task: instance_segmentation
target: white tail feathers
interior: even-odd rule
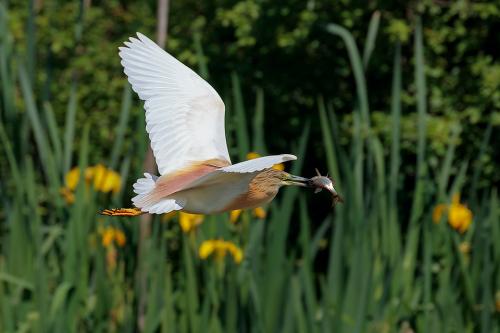
[[[179,210],[183,208],[185,204],[185,200],[176,198],[165,198],[149,206],[142,207],[141,210],[153,214],[160,214],[167,213],[172,211]]]
[[[133,204],[144,212],[147,212],[157,214],[167,213],[174,210],[181,210],[185,204],[185,200],[178,198],[155,198],[155,195],[152,193],[155,188],[155,184],[158,177],[148,173],[144,173],[145,178],[139,178],[133,186],[134,191],[137,195],[131,199]]]
[[[156,180],[158,179],[158,176],[152,175],[148,173],[144,173],[145,178],[141,178],[136,181],[133,186],[134,190],[134,192],[140,196],[141,195],[148,193],[154,188]]]
[[[142,209],[150,205],[147,204],[151,201],[151,192],[154,190],[156,181],[158,177],[148,173],[144,173],[145,178],[141,178],[136,181],[133,186],[134,191],[137,195],[131,199],[135,206]]]

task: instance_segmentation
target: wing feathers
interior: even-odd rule
[[[224,126],[224,105],[219,96],[211,86],[190,69],[171,56],[144,35],[137,33],[138,38],[131,37],[119,50],[122,64],[134,91],[145,101],[144,107],[146,111],[146,129],[149,134],[150,140],[160,173],[164,175],[186,166],[193,162],[214,159],[221,159],[230,162],[225,139]]]

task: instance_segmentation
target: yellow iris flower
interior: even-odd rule
[[[101,236],[101,242],[103,246],[106,250],[106,259],[107,267],[109,271],[113,271],[116,267],[117,262],[118,254],[115,244],[119,247],[124,247],[126,243],[126,237],[123,231],[117,228],[109,226],[111,227],[99,227],[98,231]]]
[[[120,175],[116,172],[112,170],[107,168],[101,164],[95,165],[97,166],[87,168],[85,175],[86,180],[90,178],[93,180],[93,185],[95,189],[104,193],[112,192],[117,193],[121,188],[121,180]]]
[[[78,167],[75,167],[68,172],[65,177],[66,188],[72,191],[74,191],[76,188],[78,184],[79,180],[80,171]]]
[[[255,217],[259,219],[265,219],[265,218],[267,215],[267,213],[264,208],[260,207],[258,207],[253,209],[252,208],[252,212]],[[237,210],[232,210],[230,213],[230,222],[234,224],[237,222],[243,210],[239,209]]]
[[[123,231],[117,228],[111,227],[106,227],[101,231],[101,235],[102,239],[101,241],[103,246],[105,247],[109,247],[113,245],[113,243],[116,243],[119,247],[123,247],[126,243],[126,237]]]
[[[248,160],[254,159],[260,157],[261,155],[255,152],[249,152],[246,157],[247,157]]]
[[[448,213],[448,224],[454,229],[461,233],[463,233],[468,230],[473,220],[473,214],[471,210],[465,205],[460,202],[460,194],[455,194],[452,199],[452,203],[449,205],[439,204],[434,208],[433,213],[433,219],[434,223],[439,223],[443,214],[446,212]]]
[[[242,210],[240,209],[236,209],[238,210],[234,210],[230,211],[230,222],[234,224],[235,223],[238,221],[240,214],[241,216]]]
[[[180,211],[179,218],[179,223],[181,228],[184,233],[188,233],[194,231],[197,227],[199,225],[203,222],[204,218],[204,216],[199,214],[192,214],[181,212]]]
[[[84,172],[84,176],[86,184],[92,184],[95,190],[105,193],[111,192],[116,193],[120,191],[121,187],[121,176],[116,172],[107,168],[101,164],[98,164],[94,166],[87,167]],[[74,202],[74,191],[78,185],[80,174],[80,169],[77,167],[73,167],[65,176],[65,187],[61,188],[60,191],[66,202],[70,204]]]
[[[121,176],[116,172],[107,168],[101,164],[98,165],[87,167],[84,172],[84,177],[87,184],[92,184],[95,190],[105,193],[111,192],[116,193],[121,189]],[[78,185],[80,176],[80,169],[77,167],[73,167],[65,176],[65,187],[61,188],[60,192],[68,204],[74,203],[74,196],[73,192]]]
[[[229,253],[233,258],[234,262],[238,264],[243,260],[243,253],[241,249],[234,244],[234,243],[222,240],[213,239],[211,240],[207,240],[202,243],[199,248],[199,257],[205,260],[212,255],[217,262],[223,260],[225,256]]]
[[[262,207],[256,207],[258,208],[254,208],[253,211],[254,216],[258,218],[259,219],[264,219],[266,217],[267,213]]]

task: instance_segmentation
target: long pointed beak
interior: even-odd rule
[[[289,174],[287,174],[285,181],[286,184],[289,185],[295,185],[305,187],[311,187],[311,184],[310,179],[302,177]]]

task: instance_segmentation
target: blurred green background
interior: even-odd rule
[[[290,173],[313,176],[315,167],[331,174],[346,202],[331,209],[329,196],[291,188],[283,189],[271,205],[256,210],[211,216],[170,215],[154,217],[148,237],[141,233],[139,218],[103,218],[96,213],[103,208],[130,206],[131,184],[142,174],[148,143],[142,105],[124,78],[116,48],[138,30],[156,41],[158,1],[112,1],[0,0],[0,200],[0,332],[500,332],[500,213],[497,189],[500,179],[500,60],[500,5],[493,2],[453,1],[202,1],[169,1],[166,49],[205,78],[219,92],[226,105],[226,134],[232,161],[245,160],[248,153],[294,153],[300,159],[285,166]]]

